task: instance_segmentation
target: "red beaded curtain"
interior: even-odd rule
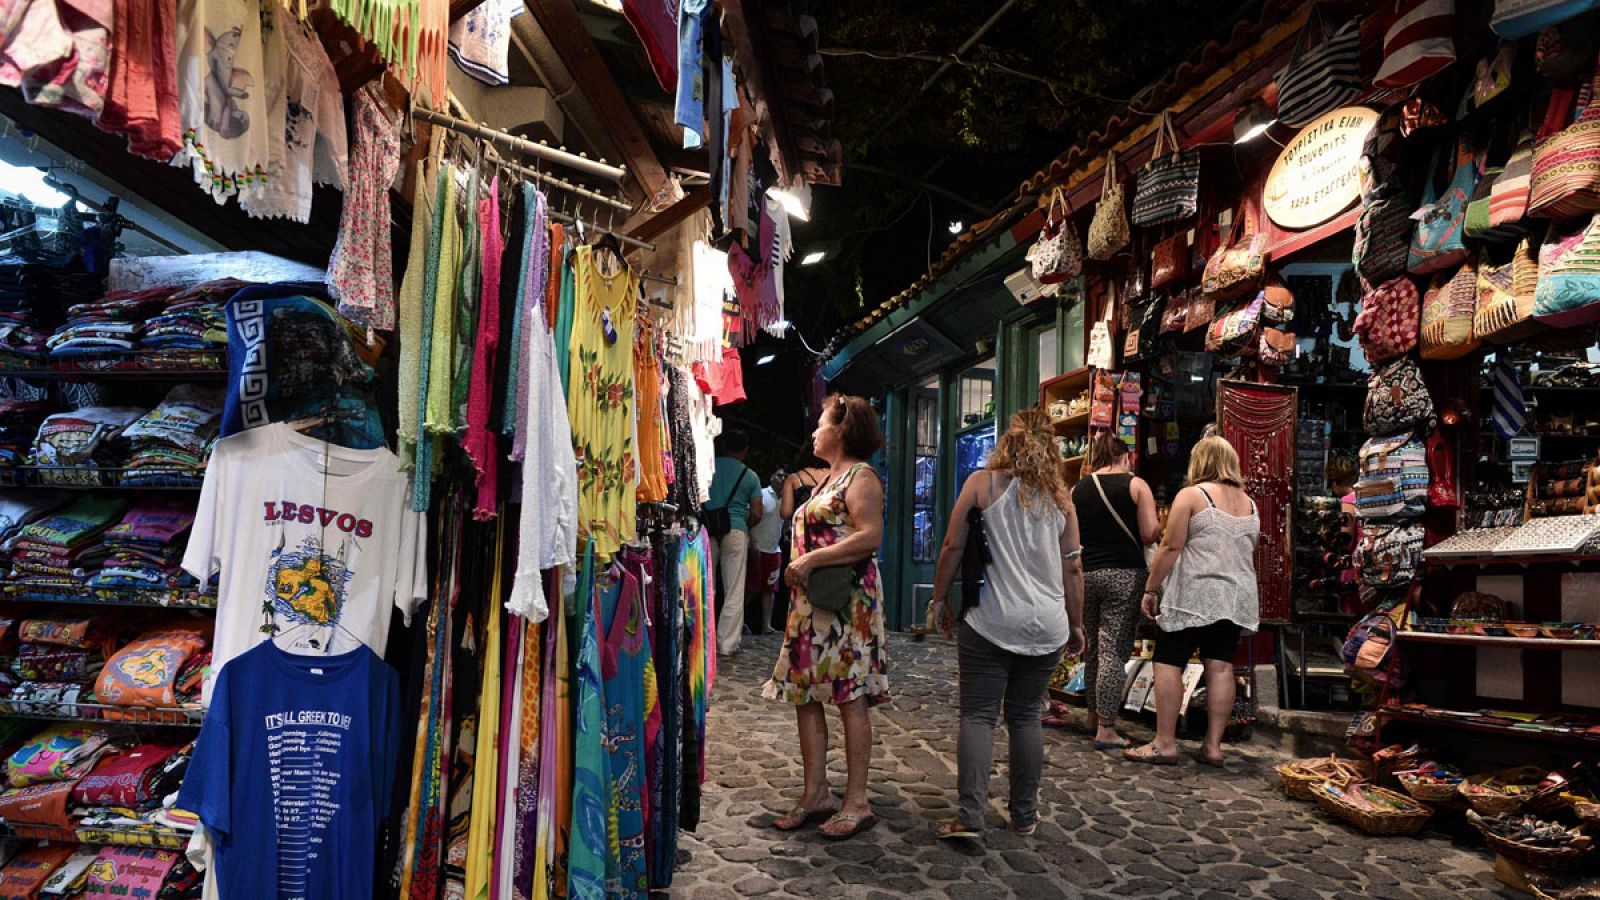
[[[1291,544],[1295,447],[1298,402],[1295,388],[1233,381],[1222,381],[1218,391],[1218,422],[1221,435],[1231,443],[1241,459],[1245,488],[1257,506],[1261,522],[1261,535],[1256,554],[1261,622],[1288,622],[1292,610],[1291,587],[1293,548]]]

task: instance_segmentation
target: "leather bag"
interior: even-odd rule
[[[1576,92],[1570,88],[1558,88],[1553,92],[1533,155],[1527,215],[1565,221],[1584,217],[1600,209],[1600,96],[1600,67],[1597,67],[1589,85],[1589,101],[1575,122],[1566,126],[1567,112],[1576,101]]]
[[[1152,157],[1137,173],[1131,219],[1133,226],[1148,227],[1195,217],[1198,210],[1200,167],[1200,156],[1198,150],[1182,151],[1169,115],[1163,115],[1159,123]]]
[[[1210,325],[1215,317],[1215,299],[1201,291],[1195,291],[1190,294],[1189,306],[1185,318],[1184,328],[1185,332],[1190,332]]]
[[[1272,279],[1260,290],[1264,301],[1262,316],[1264,322],[1279,325],[1286,325],[1294,320],[1295,310],[1295,298],[1291,291],[1280,280]]]
[[[1152,251],[1150,286],[1154,289],[1164,289],[1182,283],[1187,280],[1190,274],[1190,249],[1186,234],[1180,233],[1163,240],[1156,244]]]
[[[806,586],[806,599],[813,608],[838,615],[851,605],[856,581],[856,566],[851,564],[816,567],[809,575]]]
[[[1201,289],[1213,296],[1218,303],[1229,304],[1257,289],[1265,273],[1267,257],[1265,236],[1260,231],[1252,209],[1243,205],[1235,215],[1223,244],[1206,262]]]
[[[1478,297],[1476,263],[1470,257],[1457,271],[1447,277],[1442,272],[1437,276],[1424,298],[1420,323],[1419,340],[1422,358],[1437,360],[1457,359],[1477,349],[1480,343],[1474,336],[1473,326]]]
[[[1417,344],[1420,325],[1420,298],[1412,281],[1408,277],[1401,275],[1362,296],[1359,312],[1353,326],[1360,340],[1364,355],[1374,364],[1386,362],[1410,352]]]
[[[1087,234],[1087,254],[1090,259],[1101,261],[1109,260],[1129,245],[1131,238],[1131,230],[1125,205],[1124,189],[1116,176],[1116,158],[1114,153],[1108,152],[1103,176],[1101,197],[1096,206]]]
[[[1261,332],[1260,345],[1258,350],[1259,360],[1263,365],[1281,367],[1294,359],[1297,351],[1296,337],[1294,333],[1270,327],[1262,327]]]

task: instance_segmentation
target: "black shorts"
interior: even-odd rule
[[[1217,660],[1231,663],[1234,659],[1242,630],[1239,625],[1226,619],[1203,626],[1179,630],[1174,632],[1158,630],[1153,657],[1154,662],[1184,668],[1197,649],[1201,660]]]

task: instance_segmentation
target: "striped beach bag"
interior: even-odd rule
[[[1152,158],[1137,173],[1131,216],[1132,225],[1147,227],[1186,219],[1195,216],[1198,209],[1200,158],[1199,151],[1181,151],[1170,116],[1163,115],[1158,127]]]
[[[1490,194],[1488,222],[1491,228],[1510,226],[1522,221],[1527,211],[1533,152],[1533,134],[1525,131],[1518,140],[1501,173],[1496,177]]]
[[[1418,83],[1450,65],[1456,57],[1453,38],[1455,11],[1455,0],[1395,0],[1383,43],[1383,61],[1374,80],[1376,87],[1403,88]]]
[[[1593,9],[1600,8],[1600,0],[1495,0],[1490,26],[1495,33],[1506,38],[1515,39],[1533,34],[1548,26],[1554,25]]]
[[[1600,208],[1600,97],[1600,67],[1585,90],[1588,95],[1582,112],[1572,124],[1566,125],[1568,112],[1578,97],[1573,89],[1559,87],[1553,91],[1532,160],[1528,215],[1559,220],[1578,219]]]
[[[1280,122],[1298,128],[1341,106],[1359,94],[1362,88],[1360,76],[1360,18],[1351,19],[1335,30],[1329,30],[1318,4],[1313,4],[1307,23],[1300,33],[1288,64],[1276,76],[1278,99],[1277,115]]]
[[[1538,284],[1535,294],[1534,315],[1541,323],[1557,328],[1568,328],[1600,322],[1600,215],[1594,215],[1584,224],[1568,230],[1554,228],[1540,253]]]

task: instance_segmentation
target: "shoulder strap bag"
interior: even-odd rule
[[[1096,207],[1088,230],[1087,241],[1087,254],[1091,260],[1108,261],[1129,244],[1131,236],[1130,227],[1125,206],[1123,186],[1116,180],[1116,158],[1114,152],[1108,152],[1103,177],[1101,198]]]
[[[1131,215],[1132,225],[1147,227],[1187,219],[1197,215],[1201,161],[1198,150],[1182,151],[1169,115],[1163,115],[1159,122],[1151,159],[1138,171]]]
[[[1527,215],[1561,221],[1582,218],[1600,209],[1600,95],[1600,66],[1596,67],[1589,87],[1587,103],[1579,117],[1568,126],[1567,118],[1578,98],[1576,90],[1558,86],[1552,93],[1544,122],[1533,153]]]
[[[1299,34],[1289,62],[1276,76],[1278,91],[1278,120],[1284,124],[1296,128],[1303,127],[1326,113],[1342,106],[1361,92],[1360,61],[1361,39],[1360,18],[1352,18],[1335,30],[1328,29],[1319,4],[1313,4],[1309,18]]]
[[[1156,550],[1154,546],[1147,546],[1143,544],[1124,521],[1110,501],[1100,482],[1099,473],[1093,473],[1090,477],[1105,507],[1124,533],[1140,550],[1144,559],[1145,568],[1148,570],[1152,565]]]
[[[702,511],[702,521],[711,537],[719,539],[725,536],[732,530],[731,521],[731,516],[726,503],[720,507],[705,507]],[[746,478],[750,474],[750,470],[747,466],[741,474],[730,492],[728,503],[733,502]]]

